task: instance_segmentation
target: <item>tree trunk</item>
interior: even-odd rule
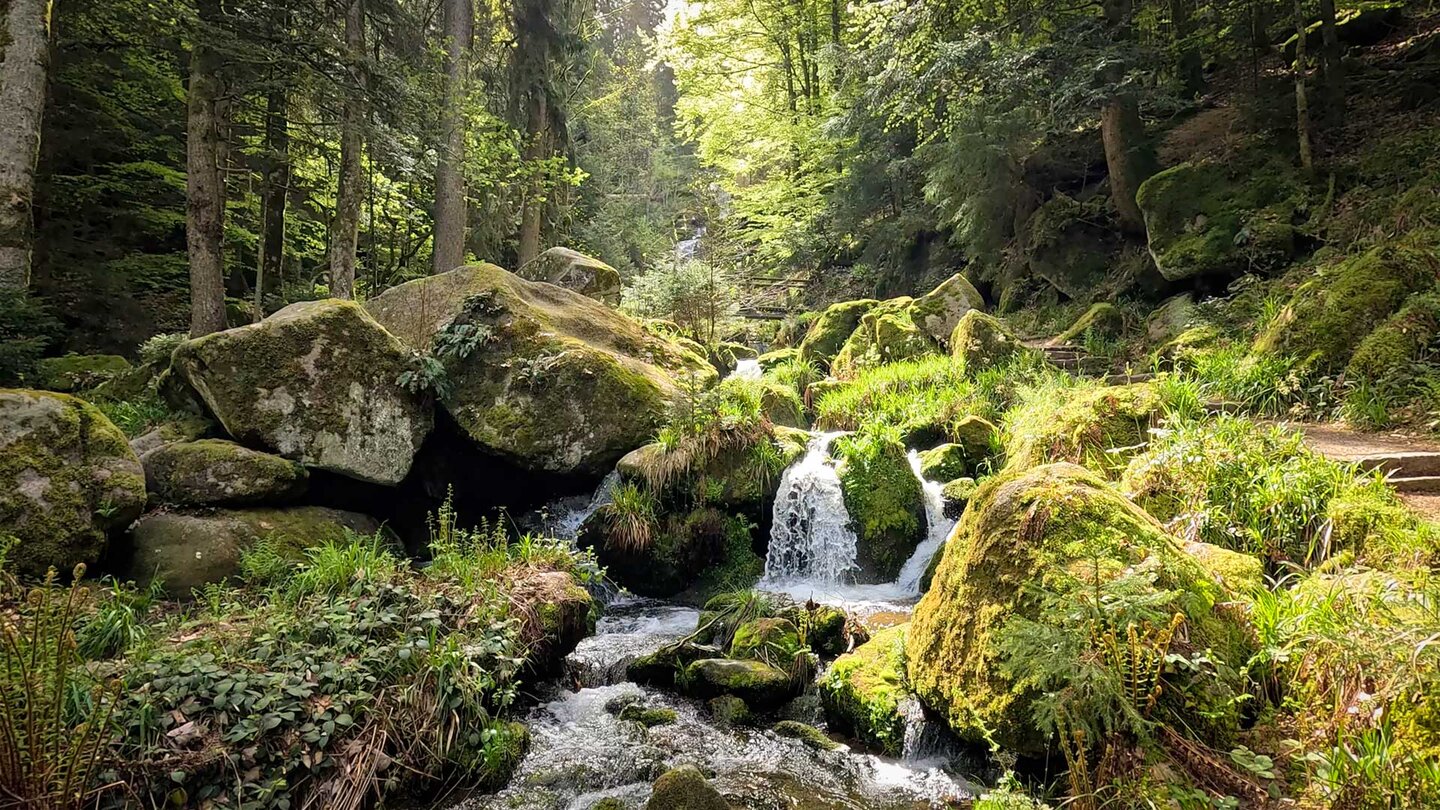
[[[45,102],[52,9],[50,0],[8,0],[8,9],[4,12],[5,26],[9,39],[0,68],[0,291],[24,291],[29,287],[34,234],[33,203],[35,171],[38,155]]]
[[[1336,17],[1335,0],[1319,0],[1322,38],[1321,63],[1324,83],[1323,108],[1324,121],[1327,127],[1336,126],[1343,122],[1345,107],[1344,70]]]
[[[542,194],[543,178],[537,176],[527,197],[523,211],[518,243],[517,267],[522,267],[539,256],[542,233],[543,220],[546,202]],[[548,103],[544,87],[533,87],[531,92],[528,126],[531,140],[527,160],[542,161],[550,157],[550,136]]]
[[[1106,158],[1111,195],[1123,229],[1128,233],[1141,234],[1145,232],[1143,216],[1136,201],[1139,186],[1156,171],[1155,158],[1151,147],[1146,138],[1136,99],[1122,89],[1116,88],[1101,110],[1102,139]],[[1116,40],[1129,38],[1131,3],[1127,0],[1111,0],[1105,4],[1106,18]],[[1122,69],[1117,67],[1107,71],[1106,81],[1113,85],[1119,85],[1123,79]]]
[[[291,170],[289,154],[288,109],[288,94],[282,85],[274,88],[268,93],[265,126],[265,185],[262,202],[263,215],[262,220],[261,255],[257,271],[255,308],[263,316],[263,296],[279,292],[282,286],[285,242],[285,218]]]
[[[203,39],[210,34],[204,30],[196,32],[190,59],[190,79],[187,94],[187,240],[191,289],[191,338],[226,329],[223,244],[224,191],[220,163],[220,113],[218,107],[221,95],[218,55]],[[200,0],[199,7],[202,20],[211,21],[219,17],[219,0]]]
[[[1306,23],[1302,0],[1293,0],[1293,14],[1297,37],[1294,72],[1297,125],[1297,137],[1301,166],[1307,172],[1313,170],[1313,157],[1311,135],[1311,125],[1308,96],[1305,82],[1308,69],[1308,59],[1306,43]]]
[[[1187,94],[1192,97],[1200,95],[1204,89],[1203,63],[1199,49],[1189,40],[1193,33],[1192,10],[1192,0],[1170,0],[1169,5],[1171,17],[1172,33],[1177,52],[1177,61],[1176,68],[1179,79]]]
[[[331,231],[330,258],[330,292],[333,297],[347,299],[354,298],[361,190],[360,166],[363,143],[362,132],[365,52],[363,34],[364,14],[361,0],[350,0],[345,22],[345,33],[352,86],[342,88],[346,95],[342,115],[341,151],[336,209]]]
[[[442,117],[442,141],[436,173],[434,241],[431,271],[437,273],[446,272],[463,264],[465,258],[466,192],[463,171],[466,133],[464,118],[464,106],[468,85],[468,56],[472,36],[473,16],[471,0],[444,0],[444,42],[446,73]]]

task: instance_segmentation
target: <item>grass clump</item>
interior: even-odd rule
[[[1163,395],[1168,391],[1152,382],[1110,387],[1093,381],[1053,376],[1022,387],[1019,396],[1020,403],[1007,412],[1001,425],[1008,465],[1024,468],[1054,461],[1069,461],[1106,474],[1113,474],[1123,469],[1129,458],[1145,446],[1149,439],[1149,429],[1165,412]]]
[[[847,511],[855,527],[858,540],[857,561],[863,572],[879,577],[876,581],[888,581],[896,576],[924,533],[924,506],[921,486],[910,466],[900,428],[880,424],[870,424],[856,432],[837,439],[834,448],[836,457],[841,461],[838,470]]]
[[[945,441],[951,429],[967,416],[978,415],[993,421],[998,416],[996,405],[985,397],[986,390],[965,374],[961,365],[949,357],[934,356],[860,370],[854,379],[824,393],[816,404],[816,426],[828,430],[855,430],[865,425],[880,424],[896,427],[909,438]]]

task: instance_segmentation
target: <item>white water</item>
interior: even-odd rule
[[[742,359],[737,361],[736,367],[730,376],[742,379],[753,380],[761,378],[763,374],[763,369],[761,368],[757,359]]]
[[[564,540],[575,540],[584,522],[601,507],[611,502],[614,490],[620,480],[618,472],[612,471],[601,482],[591,496],[571,496],[553,501],[541,509],[538,521],[543,532],[548,536]]]
[[[943,545],[956,524],[945,516],[943,494],[943,484],[926,480],[921,473],[919,453],[912,450],[908,455],[911,468],[922,487],[927,529],[927,536],[917,547],[898,575],[896,584],[903,590],[914,595],[919,595],[921,581],[930,561]]]
[[[761,586],[767,589],[799,582],[825,587],[848,584],[856,570],[856,536],[851,527],[834,461],[829,454],[829,445],[840,433],[820,433],[811,438],[805,455],[783,473],[773,509],[771,536]]]

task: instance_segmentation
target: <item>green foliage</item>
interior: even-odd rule
[[[148,387],[138,396],[130,399],[114,400],[103,397],[96,397],[93,403],[107,418],[129,438],[137,437],[162,424],[173,419],[176,415],[153,388]]]
[[[181,343],[188,339],[188,333],[176,332],[153,335],[142,342],[138,348],[138,352],[141,362],[147,364],[168,365],[175,348]]]
[[[610,502],[601,507],[600,511],[605,522],[607,545],[618,550],[634,552],[640,552],[650,547],[657,531],[657,506],[654,497],[646,486],[630,482],[622,482],[616,486],[612,493]]]
[[[686,335],[707,344],[715,342],[719,338],[718,329],[720,321],[732,314],[737,305],[737,288],[725,270],[711,263],[691,260],[679,260],[661,264],[634,278],[624,292],[623,309],[638,318],[661,318],[677,323]]]
[[[27,294],[4,292],[0,294],[0,383],[14,383],[24,380],[49,344],[55,339],[59,324],[42,301]]]
[[[149,614],[163,593],[163,583],[156,581],[144,590],[138,590],[130,583],[122,583],[110,578],[109,583],[93,610],[85,615],[76,630],[77,651],[82,658],[93,660],[113,657],[125,653],[150,638]]]
[[[871,559],[883,577],[898,572],[923,532],[923,504],[920,484],[909,465],[902,433],[898,427],[872,422],[853,433],[836,439],[834,450],[836,457],[841,460],[838,473],[844,490],[846,510],[854,523],[863,556]]]

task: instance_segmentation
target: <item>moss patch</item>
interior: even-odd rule
[[[1005,422],[1005,446],[1008,465],[1023,468],[1054,461],[1070,461],[1107,474],[1123,470],[1130,457],[1145,446],[1151,421],[1160,413],[1163,403],[1158,389],[1149,382],[1123,386],[1093,386],[1077,388],[1065,394],[1059,403],[1043,400],[1028,402],[1008,413]]]
[[[837,377],[847,378],[866,368],[920,357],[938,352],[938,344],[911,320],[910,312],[914,303],[913,299],[902,297],[881,302],[870,309],[861,317],[859,323],[833,358],[830,371]]]
[[[840,464],[838,471],[847,511],[854,525],[858,540],[857,561],[864,581],[885,582],[893,580],[922,538],[925,529],[922,489],[909,464],[906,448],[897,430],[874,428],[840,438],[833,447]]]
[[[171,443],[153,450],[142,459],[150,493],[158,502],[186,506],[283,502],[302,494],[309,476],[303,465],[273,455],[257,452],[225,440],[207,439]]]
[[[132,367],[129,361],[118,355],[88,355],[68,354],[63,356],[43,359],[35,363],[38,386],[46,390],[69,393],[95,387],[113,378],[131,371]]]
[[[1110,339],[1119,338],[1125,331],[1125,317],[1118,308],[1107,302],[1101,302],[1093,305],[1067,329],[1056,338],[1056,342],[1069,343],[1084,339],[1088,335]]]
[[[1440,293],[1428,292],[1411,296],[1397,312],[1383,322],[1360,342],[1346,368],[1347,378],[1372,382],[1379,382],[1422,357],[1435,343],[1440,334]]]
[[[959,360],[964,372],[972,375],[979,371],[1005,362],[1027,350],[1016,336],[1007,329],[998,319],[974,309],[964,315],[949,338],[952,356]]]
[[[819,691],[828,722],[834,728],[855,737],[874,749],[891,756],[899,756],[903,751],[905,720],[901,712],[901,702],[908,694],[905,685],[905,639],[909,624],[903,624],[883,630],[853,651],[838,658],[820,682]]]
[[[806,746],[816,750],[828,751],[838,749],[840,745],[813,726],[795,720],[784,720],[775,724],[771,729],[779,736],[799,740]]]
[[[831,361],[841,349],[858,326],[862,317],[880,302],[873,299],[862,299],[832,304],[812,322],[799,346],[799,357],[806,362],[828,367]]]

